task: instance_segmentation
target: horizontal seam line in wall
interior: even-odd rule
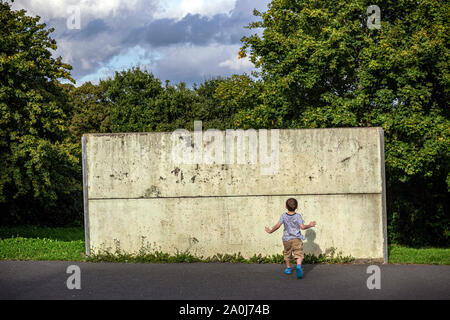
[[[278,196],[282,197],[291,196],[321,196],[340,195],[344,196],[345,195],[382,195],[381,191],[369,193],[337,193],[303,194],[286,194],[264,195],[233,195],[211,196],[173,196],[167,197],[169,196],[153,197],[126,197],[122,198],[118,197],[104,198],[88,198],[88,200],[139,200],[160,199],[164,199],[187,198],[212,198],[243,197],[274,197]]]

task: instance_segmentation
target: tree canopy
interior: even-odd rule
[[[46,25],[39,23],[39,19],[27,16],[25,10],[13,11],[7,3],[0,2],[0,163],[0,204],[3,214],[17,220],[29,213],[39,219],[45,222],[45,214],[40,214],[45,210],[51,211],[61,199],[79,190],[77,145],[71,143],[68,122],[71,112],[70,106],[58,79],[71,79],[69,71],[72,67],[63,63],[60,58],[54,59],[51,55],[51,50],[56,50],[56,41],[48,36],[54,29],[46,29]]]

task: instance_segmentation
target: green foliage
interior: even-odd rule
[[[173,254],[164,253],[160,251],[150,251],[146,248],[142,248],[139,253],[135,255],[131,254],[123,253],[117,245],[115,251],[107,250],[88,256],[86,259],[91,262],[118,262],[141,263],[193,263],[197,262],[210,263],[236,263],[255,264],[272,263],[281,264],[285,263],[283,254],[264,256],[260,254],[245,259],[240,253],[236,254],[216,254],[210,257],[196,256],[186,251]],[[306,254],[303,263],[306,264],[331,263],[335,264],[350,263],[355,260],[350,256],[342,256],[342,254],[335,255],[335,250],[333,247],[329,254],[321,254],[318,256],[311,254]]]
[[[116,72],[115,77],[102,81],[100,85],[105,94],[105,98],[110,104],[111,131],[116,132],[128,132],[151,131],[150,129],[160,122],[160,115],[155,103],[155,98],[159,96],[163,91],[161,81],[148,72],[142,71],[138,68],[120,72]]]
[[[102,133],[111,132],[110,113],[110,104],[106,97],[104,88],[102,86],[94,85],[90,82],[86,82],[82,86],[78,87],[71,85],[66,85],[66,92],[69,97],[72,108],[73,115],[71,119],[70,127],[74,140],[80,143],[81,136],[86,133]]]
[[[0,207],[2,214],[0,218],[2,222],[18,222],[25,221],[37,223],[42,222],[65,223],[73,221],[73,210],[75,206],[76,195],[80,190],[78,151],[77,145],[70,142],[70,133],[67,125],[71,110],[63,90],[57,79],[62,78],[72,80],[68,71],[71,67],[61,62],[61,58],[52,59],[50,50],[56,50],[56,42],[48,36],[53,30],[39,23],[39,17],[35,18],[26,16],[24,11],[12,11],[8,3],[0,2],[0,163]],[[62,206],[69,203],[70,209],[61,211]]]
[[[119,240],[114,240],[115,248],[106,248],[88,256],[87,260],[91,262],[122,262],[145,263],[192,263],[196,262],[215,263],[250,263],[254,264],[269,263],[274,263],[281,264],[285,263],[283,253],[269,256],[264,256],[260,254],[245,259],[240,252],[237,254],[216,254],[210,257],[196,256],[190,253],[189,250],[182,251],[178,251],[174,254],[170,254],[155,250],[149,246],[143,244],[141,248],[137,254],[124,253],[121,249]],[[330,248],[327,252],[316,256],[312,254],[305,254],[303,263],[307,264],[326,263],[352,263],[355,259],[350,256],[342,256],[341,251],[336,256],[336,248]]]
[[[199,86],[195,86],[193,90],[186,87],[183,82],[173,86],[167,81],[163,87],[159,79],[155,78],[153,74],[139,68],[133,68],[128,70],[116,73],[114,77],[100,82],[99,89],[101,93],[101,98],[96,98],[96,104],[101,101],[101,109],[102,119],[108,119],[107,125],[97,129],[93,124],[89,128],[96,130],[109,130],[113,132],[165,132],[183,128],[193,130],[193,120],[202,120],[204,128],[227,128],[230,111],[220,105],[214,95],[216,88],[221,80],[215,79],[207,80]],[[86,129],[78,126],[78,131]],[[92,113],[97,111],[91,107]],[[80,117],[84,119],[88,115],[84,115]],[[105,100],[107,106],[102,105]]]
[[[297,1],[273,0],[265,13],[255,12],[262,20],[251,24],[249,28],[264,28],[263,36],[244,37],[241,55],[249,54],[264,81],[263,104],[252,110],[263,116],[244,118],[242,124],[260,127],[298,128],[380,126],[385,130],[385,147],[390,241],[414,245],[449,245],[448,191],[450,187],[449,168],[450,127],[448,106],[450,82],[449,67],[449,34],[450,6],[448,2],[427,0],[418,2],[410,0],[394,1],[377,1],[309,0]],[[381,8],[381,28],[369,30],[366,25],[366,8],[374,3]]]
[[[258,128],[259,121],[258,121],[261,116],[258,112],[260,110],[259,106],[262,102],[262,95],[263,83],[258,80],[254,80],[247,75],[234,75],[229,78],[222,80],[218,85],[215,91],[214,95],[217,105],[220,110],[226,110],[225,119],[230,119],[229,128],[241,128],[245,129],[252,128]]]
[[[232,121],[233,109],[221,100],[221,98],[216,95],[217,88],[227,79],[219,78],[206,80],[199,85],[194,84],[194,90],[198,98],[198,103],[201,107],[195,115],[195,120],[202,120],[202,125],[204,129],[215,129],[224,130],[232,128]],[[191,122],[192,129],[194,129]]]

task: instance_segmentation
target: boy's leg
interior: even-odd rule
[[[296,259],[297,265],[301,265],[304,258],[303,247],[303,241],[300,239],[295,239],[295,244],[292,246],[294,247],[293,250],[294,258]]]
[[[287,268],[291,268],[290,261],[290,259],[285,259],[285,263]]]
[[[292,246],[291,241],[285,241],[283,242],[284,250],[284,259],[286,264],[286,268],[291,268],[290,262],[290,258],[292,253]]]
[[[290,274],[291,265],[291,261],[292,247],[292,241],[283,241],[284,251],[283,250],[284,257],[284,261],[286,264],[286,270],[284,271],[286,274]]]
[[[296,239],[293,251],[294,252],[294,256],[297,262],[296,270],[296,274],[297,278],[303,278],[303,272],[301,268],[301,265],[304,257],[303,250],[303,244],[302,240],[298,239]]]

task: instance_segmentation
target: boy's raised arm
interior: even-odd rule
[[[304,223],[300,224],[300,228],[301,230],[305,230],[310,228],[315,227],[316,223],[317,222],[313,221],[311,222],[307,225],[303,224]]]
[[[272,233],[278,229],[279,229],[279,228],[281,225],[279,221],[271,230],[270,228],[266,226],[265,229],[267,233]]]

